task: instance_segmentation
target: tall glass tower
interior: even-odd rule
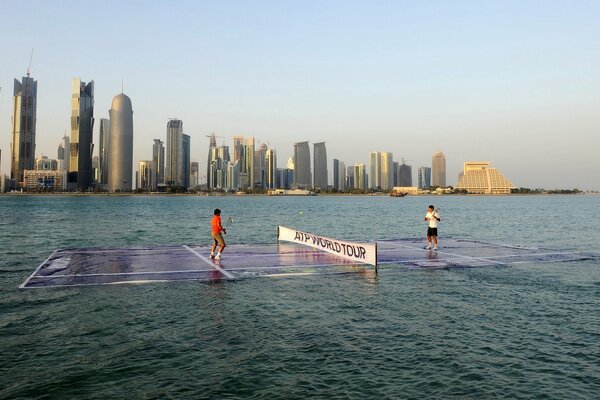
[[[182,168],[183,164],[183,121],[176,119],[170,119],[167,124],[167,150],[165,173],[165,183],[169,186],[182,186],[183,182],[183,172]]]
[[[440,151],[436,151],[432,157],[432,186],[442,187],[446,187],[446,160],[444,154]]]
[[[327,160],[327,156],[325,142],[318,143],[314,143],[313,148],[314,174],[314,188],[317,189],[326,190],[328,186],[328,177]]]
[[[380,152],[380,186],[382,190],[389,190],[393,188],[393,179],[394,175],[393,168],[393,157],[392,153],[388,152]]]
[[[99,178],[99,184],[103,186],[108,185],[108,160],[109,152],[110,124],[110,120],[105,118],[100,119],[99,140],[99,167],[100,171]]]
[[[92,154],[93,146],[92,141],[94,118],[93,119],[94,97],[94,81],[86,83],[77,78],[72,80],[71,115],[70,160],[68,178],[68,190],[75,190],[86,191],[92,184]]]
[[[376,189],[381,188],[381,154],[378,152],[369,152],[369,171],[368,182],[369,180],[368,187],[371,189]],[[357,182],[355,178],[355,183]],[[356,183],[355,187],[356,188]]]
[[[190,167],[191,140],[190,136],[186,134],[182,134],[182,147],[183,145],[182,154],[182,167],[181,165],[182,173],[182,186],[186,188],[190,188],[190,175],[191,165]]]
[[[159,139],[154,139],[153,152],[153,161],[155,162],[156,174],[156,178],[157,184],[163,184],[165,176],[165,152],[164,143]]]
[[[11,179],[15,180],[18,184],[24,181],[24,170],[33,170],[35,165],[36,131],[37,84],[37,82],[27,74],[27,77],[22,77],[22,81],[14,80],[12,131]]]
[[[293,186],[296,188],[311,188],[311,178],[310,155],[309,142],[299,142],[294,144],[294,182]]]

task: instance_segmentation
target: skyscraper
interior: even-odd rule
[[[167,124],[167,145],[166,150],[167,154],[166,158],[165,175],[165,184],[168,186],[182,186],[183,182],[183,172],[182,168],[183,164],[183,121],[176,119],[170,119]]]
[[[363,191],[367,189],[366,180],[367,180],[366,173],[365,165],[361,163],[362,164],[355,164],[354,167],[354,188]]]
[[[254,167],[255,153],[254,146],[255,148],[255,141],[253,137],[246,139],[244,144],[240,147],[240,157],[238,161],[238,181],[237,183],[238,189],[244,190],[253,188]]]
[[[268,149],[265,156],[266,170],[266,189],[277,189],[277,168],[276,153],[274,149]]]
[[[139,168],[138,175],[137,188],[148,191],[157,190],[156,175],[157,177],[156,169],[156,165],[154,161],[150,160],[143,160],[139,162]]]
[[[77,78],[72,80],[71,115],[70,161],[68,177],[68,189],[73,190],[86,191],[92,184],[92,159],[93,143],[92,145],[94,117],[93,119],[94,99],[94,81],[86,83]]]
[[[37,81],[30,77],[28,72],[26,77],[22,77],[22,81],[14,80],[13,110],[12,125],[12,143],[11,166],[11,179],[15,180],[18,184],[24,181],[24,170],[33,170],[35,161],[36,137],[36,120],[37,98]]]
[[[239,160],[242,146],[244,145],[244,136],[233,136],[233,158],[232,163],[234,163]]]
[[[193,187],[192,188],[196,187],[200,184],[199,175],[199,163],[197,162],[191,162],[190,173],[190,187]]]
[[[254,169],[254,189],[266,189],[266,158],[267,144],[261,143],[258,148],[255,152]]]
[[[182,186],[186,188],[190,188],[190,171],[191,165],[190,167],[191,140],[190,136],[186,134],[182,134],[182,147],[183,145],[182,154],[182,166],[181,166],[183,178],[182,181]]]
[[[379,152],[369,152],[369,182],[368,187],[371,189],[381,189],[381,156]],[[355,189],[356,187],[356,175],[355,177]]]
[[[70,143],[69,136],[65,135],[61,140],[58,147],[57,155],[58,165],[58,169],[62,171],[68,171],[69,167],[70,155]]]
[[[339,183],[338,190],[341,191],[345,191],[347,187],[346,184],[346,167],[345,163],[340,161],[339,170]]]
[[[338,189],[339,187],[339,180],[340,176],[339,165],[339,160],[334,158],[333,161],[333,180],[332,185],[334,189]]]
[[[382,190],[389,190],[393,188],[393,178],[394,174],[393,169],[393,157],[392,153],[388,152],[380,152],[380,164],[381,168],[380,177],[380,186]]]
[[[432,186],[442,187],[446,187],[446,160],[444,154],[440,151],[436,151],[432,157]]]
[[[314,143],[313,148],[313,157],[314,165],[313,169],[314,177],[314,189],[326,190],[328,186],[328,181],[327,158],[325,142],[321,142],[319,143]]]
[[[109,154],[110,124],[110,120],[105,118],[100,119],[99,136],[99,162],[100,174],[98,183],[102,186],[108,185],[108,165]]]
[[[112,192],[117,191],[132,191],[133,167],[133,113],[131,100],[126,94],[122,93],[114,97],[109,113],[110,119],[109,159],[108,178],[108,190]]]
[[[431,185],[431,168],[429,167],[420,167],[418,171],[418,185],[419,189],[427,189],[432,186]]]
[[[346,169],[346,183],[345,185],[348,190],[350,190],[354,188],[354,167],[352,166],[348,166]]]
[[[157,185],[164,183],[165,175],[165,152],[164,143],[159,139],[154,139],[153,150],[153,161],[155,162],[156,174],[156,181]]]
[[[216,172],[217,167],[215,164],[217,156],[216,149],[216,138],[214,132],[210,134],[210,139],[208,153],[206,169],[207,183],[209,189],[216,187],[216,183],[211,178]]]
[[[294,187],[299,188],[305,188],[307,189],[311,187],[311,178],[310,155],[309,142],[299,142],[294,144]]]
[[[410,165],[406,165],[404,160],[402,160],[402,164],[399,166],[398,171],[398,186],[405,187],[411,187],[412,185],[412,168]]]

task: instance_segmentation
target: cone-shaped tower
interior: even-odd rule
[[[117,190],[122,191],[132,191],[133,147],[133,117],[132,104],[129,97],[122,93],[114,97],[111,108],[109,111],[110,118],[109,145],[108,191],[113,192]]]

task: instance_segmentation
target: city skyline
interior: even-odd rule
[[[107,118],[112,98],[123,86],[135,105],[134,163],[153,158],[149,144],[158,137],[165,141],[164,123],[173,117],[186,121],[186,133],[191,136],[191,160],[205,166],[208,143],[203,136],[214,132],[221,137],[251,136],[277,150],[278,167],[293,154],[293,142],[327,143],[328,161],[337,158],[349,166],[367,162],[368,151],[390,151],[396,161],[405,158],[414,169],[430,165],[431,153],[440,148],[447,157],[447,183],[452,185],[466,160],[489,159],[518,186],[532,187],[598,189],[597,175],[600,170],[593,149],[600,145],[599,86],[600,72],[588,67],[599,63],[599,55],[591,50],[600,27],[594,22],[600,5],[592,3],[573,3],[566,14],[560,5],[510,2],[482,4],[390,4],[331,3],[325,8],[314,3],[290,4],[272,3],[268,8],[241,3],[218,4],[185,4],[189,11],[173,31],[154,29],[166,15],[172,15],[179,8],[156,4],[141,8],[134,3],[119,6],[123,11],[116,16],[111,11],[117,4],[109,2],[108,7],[91,5],[84,11],[65,3],[57,8],[40,2],[32,8],[27,34],[21,35],[17,19],[4,22],[2,32],[4,61],[0,66],[0,128],[1,172],[10,175],[12,92],[13,81],[26,75],[31,48],[35,48],[30,75],[38,84],[36,146],[34,157],[44,155],[53,158],[66,129],[70,133],[70,82],[77,77],[94,82],[94,119]],[[114,39],[123,33],[91,29],[84,37],[72,37],[73,23],[90,15],[125,29],[125,42]],[[94,155],[98,155],[99,122],[94,123]],[[6,15],[18,15],[16,3],[5,4]],[[182,54],[177,61],[156,56],[174,51]],[[135,30],[125,26],[134,16],[139,23]],[[99,54],[104,54],[91,64],[89,58]],[[356,22],[361,28],[348,29]]]

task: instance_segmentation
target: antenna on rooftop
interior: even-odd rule
[[[27,77],[31,76],[30,75],[30,70],[32,62],[33,53],[34,49],[32,48],[30,56],[29,64],[27,70]]]

